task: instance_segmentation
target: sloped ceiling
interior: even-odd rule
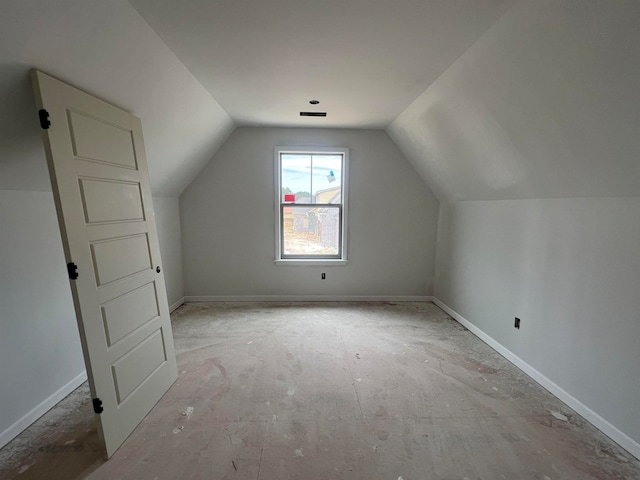
[[[239,125],[278,126],[319,126],[359,128],[384,128],[419,95],[505,12],[513,0],[181,0],[130,0],[134,6],[168,46]],[[327,111],[327,118],[299,118],[302,110]],[[308,104],[312,98],[321,102],[316,108]]]
[[[591,196],[640,196],[640,1],[587,2],[572,0],[444,0],[276,0],[270,1],[140,0],[103,2],[99,0],[0,0],[0,185],[0,189],[46,190],[50,189],[27,71],[36,67],[125,108],[142,118],[154,195],[177,196],[191,182],[236,125],[259,125],[385,128],[428,185],[442,200],[484,200]],[[298,111],[315,109],[306,102],[316,97],[329,115],[326,119],[299,119]]]
[[[97,0],[34,0],[4,1],[0,1],[0,102],[2,109],[0,120],[0,189],[48,191],[50,186],[28,71],[37,68],[130,111],[142,119],[153,194],[177,197],[210,159],[235,126],[229,116],[158,37],[132,6],[124,0],[101,1]]]
[[[549,1],[522,1],[515,5],[393,122],[387,131],[436,194],[446,200],[487,200],[572,197],[639,196],[640,187],[640,1],[621,0],[601,2],[553,0]]]

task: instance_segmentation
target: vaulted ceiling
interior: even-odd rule
[[[234,128],[234,123],[224,110],[183,65],[129,3],[125,0],[104,1],[100,0],[0,0],[0,185],[0,189],[44,191],[51,190],[29,75],[30,69],[36,68],[134,113],[142,120],[153,194],[163,196],[178,196],[197,175]]]
[[[316,126],[370,128],[384,128],[436,79],[504,13],[513,0],[244,0],[240,1],[226,0],[131,0],[132,4],[166,44],[219,103],[238,125]],[[300,118],[299,111],[327,111],[327,118]],[[313,98],[321,103],[314,107],[307,102]]]
[[[589,1],[571,0],[133,0],[21,0],[0,0],[0,100],[4,109],[0,122],[0,189],[48,190],[49,186],[27,73],[36,67],[129,110],[142,118],[153,192],[157,195],[177,196],[193,180],[237,125],[385,129],[428,185],[442,200],[485,200],[579,196],[640,196],[640,67],[640,3],[636,0]],[[327,111],[327,118],[300,118],[302,110]],[[308,103],[312,98],[321,101],[316,107]]]
[[[510,8],[499,20],[389,126],[388,132],[439,198],[449,200],[498,200],[575,197],[623,197],[640,195],[640,30],[640,2],[633,0],[596,1],[580,0],[521,0]]]

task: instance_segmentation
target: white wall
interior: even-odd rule
[[[233,129],[230,118],[126,1],[72,0],[27,0],[19,2],[2,1],[0,12],[0,185],[0,445],[9,440],[55,403],[57,397],[82,381],[84,366],[44,152],[29,76],[30,68],[41,69],[131,111],[142,119],[150,173],[169,299],[175,301],[182,297],[181,254],[177,197]]]
[[[633,0],[590,1],[578,0],[522,0],[514,6],[389,126],[388,133],[439,197],[450,201],[640,195],[640,96],[638,86],[640,82],[640,2]]]
[[[97,0],[24,0],[2,2],[0,20],[0,102],[3,114],[0,118],[0,189],[50,190],[48,176],[40,167],[42,148],[33,141],[38,128],[28,73],[31,68],[39,69],[131,112],[142,119],[153,194],[177,197],[210,159],[215,151],[233,129],[233,123],[227,114],[160,39],[126,0],[101,1]]]
[[[360,130],[252,128],[238,128],[221,148],[210,163],[180,197],[186,296],[275,295],[430,295],[432,290],[438,202],[384,132]],[[275,266],[274,147],[279,145],[329,146],[350,148],[349,185],[348,266]],[[319,274],[327,272],[327,280],[321,280]]]
[[[52,194],[48,192],[6,191],[0,190],[0,351],[0,447],[36,418],[23,418],[50,396],[61,390],[71,381],[78,378],[85,370],[70,289]]]
[[[443,201],[437,255],[435,296],[596,414],[593,418],[600,427],[612,424],[614,437],[637,456],[640,452],[640,381],[639,319],[640,251],[640,84],[640,3],[632,0],[589,2],[574,0],[522,1],[516,4],[389,127],[390,136]],[[519,332],[512,326],[516,315],[524,322]]]
[[[444,207],[438,248],[436,297],[636,442],[635,454],[640,453],[640,416],[637,409],[640,404],[640,350],[637,343],[640,338],[640,197],[458,202],[448,208]],[[514,329],[514,316],[521,319],[521,330]]]
[[[182,245],[179,206],[179,199],[171,197],[154,197],[153,201],[156,224],[159,241],[168,300],[169,306],[174,306],[182,300],[184,296],[183,269],[182,260]]]
[[[0,361],[0,448],[86,379],[84,363],[52,192],[0,190]],[[153,197],[154,205],[169,305],[175,304],[184,296],[183,289],[178,198]]]

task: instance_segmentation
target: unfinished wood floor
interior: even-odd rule
[[[640,479],[640,463],[531,380],[431,303],[336,303],[244,304],[186,304],[172,315],[179,368],[178,381],[108,463],[101,460],[86,385],[80,388],[0,452],[0,478],[91,479],[337,480],[620,479]]]

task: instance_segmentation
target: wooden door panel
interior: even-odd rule
[[[98,297],[97,300],[100,305],[105,305],[110,301],[151,282],[155,282],[155,272],[151,270],[146,270],[144,271],[116,282],[100,287],[97,293]]]
[[[142,384],[154,371],[165,363],[166,359],[161,331],[157,330],[148,337],[143,340],[123,356],[113,363],[112,367],[113,375],[118,401],[120,403],[127,399],[134,389]]]
[[[155,287],[155,283],[149,283],[137,289],[129,292],[105,303],[101,305],[102,311],[103,319],[107,336],[107,343],[110,348],[123,338],[134,331],[147,322],[159,316],[160,313],[158,308]]]
[[[99,178],[132,183],[140,183],[140,177],[137,170],[126,168],[82,158],[77,158],[75,170],[79,178]]]
[[[143,323],[135,329],[110,346],[107,353],[107,359],[109,366],[113,366],[115,364],[122,358],[137,347],[144,340],[157,331],[162,329],[162,316],[157,316],[148,321]]]
[[[90,243],[96,274],[97,285],[101,286],[152,267],[149,252],[148,238],[146,234],[121,238],[116,238]]]
[[[101,401],[104,410],[96,415],[98,430],[104,443],[106,456],[111,456],[177,378],[177,369],[164,280],[161,271],[161,263],[140,120],[129,113],[35,70],[33,76],[37,105],[48,112],[51,124],[45,131],[44,139],[66,260],[77,265],[78,278],[70,281],[92,396]]]
[[[131,183],[108,180],[99,180],[91,178],[80,178],[80,190],[85,212],[85,220],[86,224],[115,221],[144,220],[144,215],[139,183]]]
[[[160,382],[148,379],[136,388],[134,392],[117,406],[118,410],[118,415],[116,420],[119,424],[120,431],[125,432],[130,429],[131,424],[137,425],[141,419],[145,417],[150,410],[148,400],[150,398],[155,398],[160,399],[169,387]],[[172,372],[170,363],[168,360],[152,373],[152,377],[161,378],[172,377]],[[119,442],[121,443],[127,438],[128,434]]]
[[[75,156],[119,165],[132,168],[137,168],[131,131],[95,118],[91,118],[78,112],[69,111],[70,132]]]

